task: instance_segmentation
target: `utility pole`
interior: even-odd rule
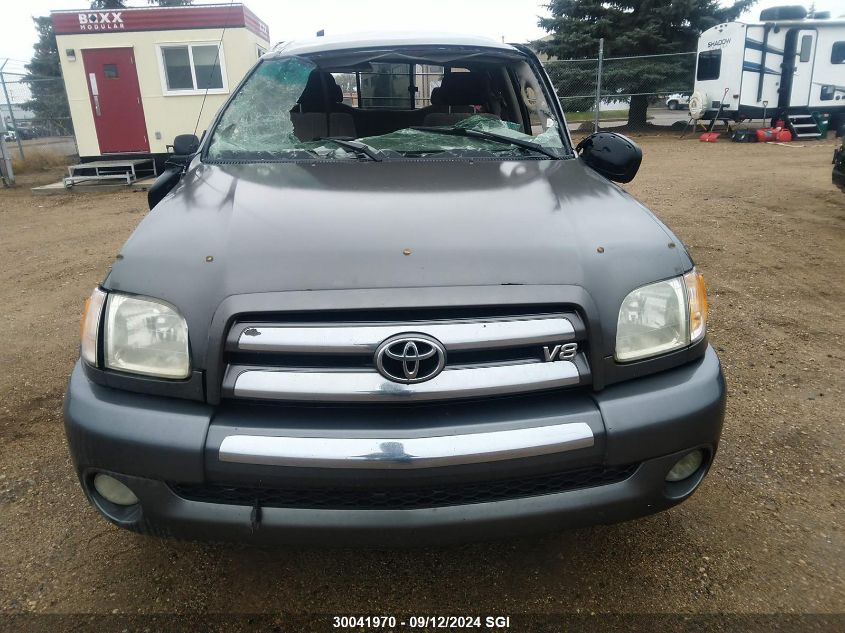
[[[3,70],[10,59],[6,59],[0,67],[0,84],[2,84],[3,91],[8,108],[11,121],[14,129],[20,156],[22,160],[25,158],[23,149],[20,137],[17,133],[17,125],[8,92],[3,71]]]
[[[598,63],[596,87],[595,109],[594,132],[598,132],[599,128],[600,109],[601,99],[601,90],[603,66],[603,58],[604,38],[600,38],[599,43]]]

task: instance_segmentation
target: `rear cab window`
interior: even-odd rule
[[[570,157],[571,151],[546,86],[524,55],[515,50],[477,51],[416,48],[411,50],[340,51],[318,56],[265,56],[226,106],[213,127],[202,158],[207,161],[392,160],[431,158],[535,158],[542,159]]]

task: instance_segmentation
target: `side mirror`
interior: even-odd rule
[[[165,169],[158,177],[148,190],[148,206],[151,210],[176,186],[183,176],[185,169],[191,158],[198,150],[200,141],[195,134],[183,134],[175,137],[172,147],[174,152],[165,163]]]
[[[606,132],[598,132],[584,139],[576,146],[576,151],[587,165],[610,180],[622,183],[630,182],[635,176],[642,162],[642,150],[637,144],[627,137],[618,133]]]
[[[181,179],[183,174],[183,167],[169,167],[158,176],[147,192],[148,208],[151,210],[176,186]]]
[[[182,134],[176,136],[173,143],[173,154],[177,156],[181,156],[195,154],[199,146],[199,140],[195,134]]]

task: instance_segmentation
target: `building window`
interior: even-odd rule
[[[831,64],[845,64],[845,41],[841,42],[835,42],[833,45],[831,55]]]
[[[106,79],[110,79],[119,78],[118,68],[116,64],[103,64],[103,74]]]
[[[698,81],[702,81],[715,80],[719,78],[722,52],[721,50],[700,51],[698,58],[698,67],[696,77]]]
[[[225,66],[222,47],[217,44],[187,44],[183,45],[165,45],[159,46],[163,90],[166,95],[193,94],[207,91],[221,93],[226,92]]]

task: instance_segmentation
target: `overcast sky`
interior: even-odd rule
[[[544,0],[308,0],[245,0],[245,4],[269,25],[272,42],[312,36],[320,28],[331,34],[356,31],[417,30],[451,31],[484,36],[516,42],[536,39],[546,34],[537,25],[538,16],[545,15]],[[11,58],[6,70],[21,70],[21,63],[31,58],[35,34],[30,18],[34,15],[47,15],[52,10],[86,8],[90,4],[84,0],[4,0],[0,20],[0,64],[4,58]],[[815,0],[817,10],[831,10],[836,15],[845,13],[845,0]],[[791,4],[800,4],[802,0],[761,0],[747,19],[756,20],[762,7]],[[130,6],[146,6],[142,0],[129,1]],[[214,0],[195,0],[195,4],[211,4]]]

